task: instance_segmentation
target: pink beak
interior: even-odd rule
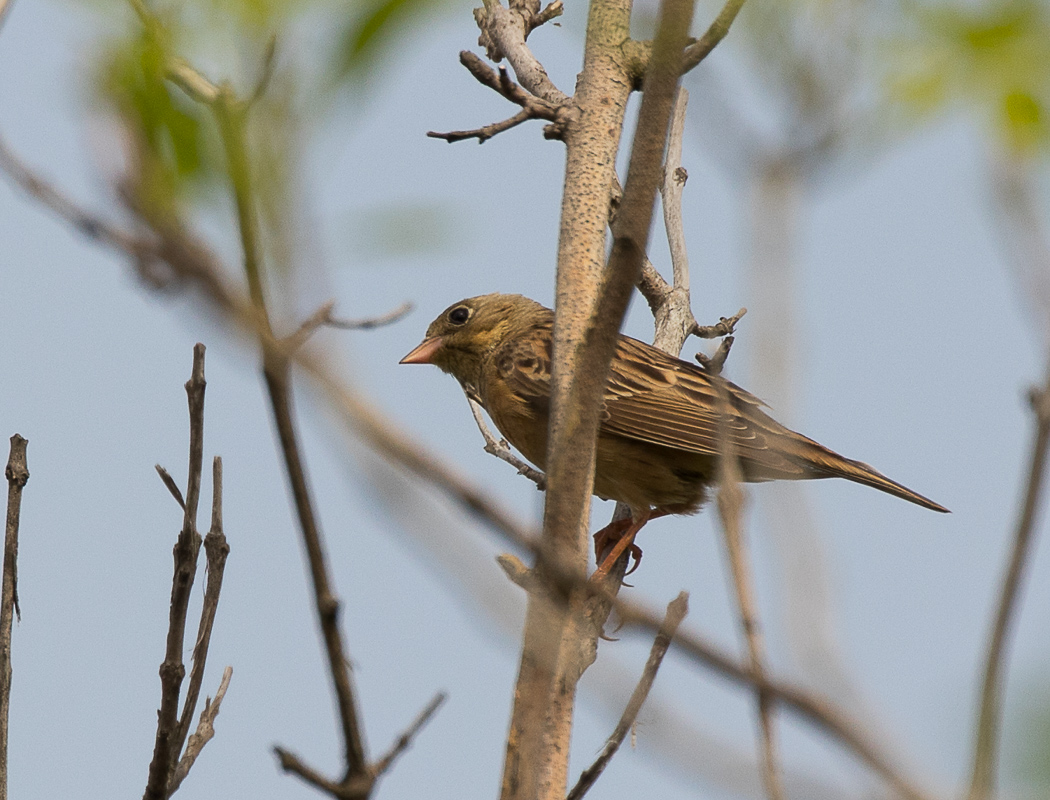
[[[442,338],[438,336],[426,339],[402,359],[399,364],[427,364],[432,363],[432,358],[443,345],[444,343]]]

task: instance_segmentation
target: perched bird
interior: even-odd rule
[[[726,428],[746,482],[840,477],[876,488],[932,510],[947,512],[946,508],[888,478],[866,464],[843,457],[816,442],[779,424],[763,411],[763,402],[734,384],[638,340],[620,334],[605,392],[596,449],[594,495],[628,504],[633,518],[617,530],[613,524],[595,536],[603,575],[626,547],[633,547],[633,536],[647,520],[666,514],[694,514],[706,499],[707,488],[718,480],[720,406],[727,410]],[[505,438],[539,469],[545,468],[550,397],[553,311],[522,295],[488,294],[463,300],[449,307],[430,324],[423,342],[402,359],[401,364],[434,364],[460,381],[467,393],[482,405]],[[623,540],[603,561],[602,546],[622,535]],[[724,388],[729,408],[720,402],[716,379]]]

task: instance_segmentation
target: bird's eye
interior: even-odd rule
[[[471,310],[465,306],[458,306],[448,311],[448,318],[450,322],[456,325],[462,325],[468,320],[471,314]]]

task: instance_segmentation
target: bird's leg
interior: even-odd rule
[[[621,556],[628,550],[635,563],[624,575],[634,572],[640,563],[642,551],[634,542],[635,536],[651,517],[651,512],[647,512],[639,519],[629,518],[614,520],[594,535],[596,558],[599,562],[599,566],[590,578],[595,581],[603,580],[608,574]],[[605,556],[611,542],[613,542],[611,549]]]
[[[604,579],[618,559],[627,550],[634,559],[634,565],[625,573],[625,577],[637,569],[641,561],[642,549],[633,543],[635,536],[647,522],[673,512],[665,509],[649,510],[641,519],[626,518],[614,520],[594,535],[596,559],[600,564],[591,577],[596,581]],[[606,550],[610,547],[610,542],[614,542],[609,553],[605,555]]]

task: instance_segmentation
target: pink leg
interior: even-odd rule
[[[633,566],[625,574],[629,574],[637,568],[642,556],[642,551],[634,542],[635,537],[651,516],[647,514],[638,521],[627,519],[614,521],[594,535],[595,540],[596,558],[600,560],[600,564],[590,578],[596,581],[603,580],[609,573],[620,557],[628,550],[635,561]],[[602,557],[610,542],[616,540],[608,554]]]

